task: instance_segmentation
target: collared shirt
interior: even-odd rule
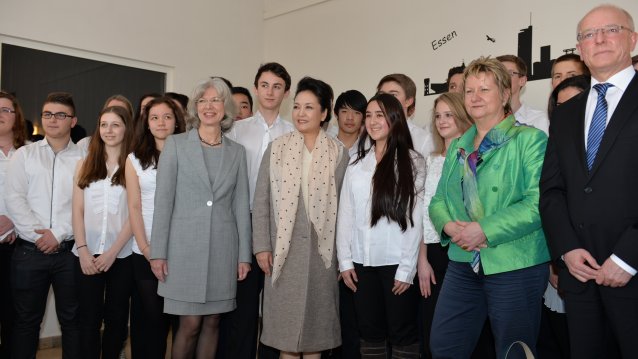
[[[157,169],[152,165],[145,169],[143,169],[139,160],[134,153],[130,153],[128,157],[137,175],[140,189],[142,220],[143,218],[146,239],[149,243],[152,239],[151,233],[153,220]],[[142,254],[142,253],[135,240],[133,240],[132,251],[137,254]]]
[[[339,144],[343,147],[346,148],[345,144],[338,138],[338,127],[337,130],[333,130],[334,126],[330,128],[326,132],[327,135],[332,138]],[[351,159],[356,157],[358,149],[359,139],[359,137],[348,150],[349,158]]]
[[[33,243],[43,235],[34,232],[38,229],[50,229],[53,234],[59,242],[73,239],[71,215],[72,208],[71,203],[73,187],[73,178],[77,162],[84,157],[84,152],[80,149],[70,140],[66,147],[56,154],[45,139],[22,147],[12,156],[7,174],[7,182],[5,196],[6,206],[10,217],[14,223],[17,234],[23,239]]]
[[[429,206],[432,198],[436,194],[437,186],[442,174],[443,165],[445,161],[445,157],[439,154],[432,154],[427,157],[425,171],[426,175],[424,189],[424,218],[423,222],[424,230],[423,235],[425,244],[440,243],[440,234],[437,232],[432,223],[429,216]]]
[[[263,155],[269,143],[275,139],[287,133],[294,131],[294,126],[289,122],[282,119],[279,115],[270,128],[261,114],[258,110],[254,116],[234,123],[234,125],[227,135],[231,139],[244,146],[246,152],[247,166],[249,182],[250,208],[252,209],[254,195],[257,178]]]
[[[16,150],[12,147],[6,156],[3,151],[0,150],[0,215],[8,216],[8,215],[5,203],[6,179],[6,175],[11,157],[12,157]],[[4,240],[9,235],[14,232],[14,230],[10,230],[0,236],[0,241]]]
[[[418,152],[425,158],[429,156],[434,149],[434,145],[431,133],[428,126],[424,127],[420,127],[412,122],[414,121],[408,118],[408,126],[412,139],[414,150]]]
[[[84,214],[83,212],[85,238],[89,251],[92,255],[102,254],[106,251],[116,242],[121,231],[128,218],[127,194],[125,189],[120,185],[112,185],[112,178],[107,176],[106,178],[93,182],[83,190],[84,202]],[[130,239],[122,248],[116,258],[125,258],[131,254],[132,241]],[[76,246],[74,246],[73,253],[78,256]]]
[[[636,75],[636,71],[631,65],[611,77],[606,82],[614,85],[608,88],[605,96],[608,107],[606,123],[608,125],[610,120],[624,93],[632,79]],[[591,86],[587,101],[585,116],[585,150],[587,146],[587,137],[597,102],[598,92],[592,87],[601,82],[597,80],[592,75],[591,82]],[[628,273],[634,276],[638,273],[636,269],[632,267],[613,253],[610,257],[615,263]]]
[[[546,111],[537,110],[523,103],[519,109],[514,115],[517,121],[520,123],[532,126],[548,134],[549,126],[549,119]]]
[[[415,205],[412,215],[414,226],[410,226],[409,220],[407,230],[403,233],[398,223],[388,221],[385,217],[380,219],[374,227],[370,227],[371,212],[372,178],[377,164],[373,147],[362,160],[347,168],[341,192],[338,214],[337,227],[337,254],[340,272],[354,268],[353,262],[368,266],[398,265],[394,279],[411,284],[416,273],[416,266],[419,243],[422,239],[423,227],[423,205],[424,171],[425,165],[423,157],[412,151],[412,159],[415,165],[415,188],[417,195],[415,199]]]

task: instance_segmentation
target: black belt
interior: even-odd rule
[[[17,245],[24,249],[29,251],[36,252],[45,253],[36,247],[35,243],[18,238],[17,241]],[[54,254],[64,252],[68,252],[72,249],[74,244],[74,240],[69,240],[65,241],[62,241],[56,251],[49,253],[45,254]]]

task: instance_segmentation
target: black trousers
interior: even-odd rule
[[[133,358],[146,359],[164,359],[166,354],[167,338],[170,327],[172,316],[163,312],[164,298],[157,294],[158,281],[150,268],[150,264],[143,255],[132,253],[134,288],[131,303],[131,346]]]
[[[237,307],[234,311],[222,314],[221,316],[219,342],[217,353],[217,359],[255,359],[257,351],[257,341],[259,314],[259,296],[260,292],[263,287],[264,275],[257,264],[255,256],[252,259],[251,269],[245,279],[237,283],[236,301]]]
[[[11,346],[13,339],[14,323],[15,313],[10,281],[11,265],[11,260],[15,247],[15,242],[12,244],[0,244],[0,342],[0,359],[9,359],[11,352]]]
[[[126,258],[116,259],[110,269],[106,272],[93,275],[86,275],[82,273],[78,257],[76,260],[76,278],[78,285],[78,296],[80,301],[79,312],[79,318],[82,358],[93,359],[100,359],[100,352],[103,359],[118,359],[128,335],[128,326],[129,304],[133,283],[133,277],[132,256]],[[103,336],[99,334],[103,322],[104,324]]]
[[[370,342],[379,342],[387,340],[390,344],[403,346],[418,343],[417,317],[418,305],[418,295],[416,285],[411,285],[407,291],[400,295],[394,295],[392,291],[397,265],[370,267],[355,263],[354,268],[358,278],[357,290],[354,294],[354,301],[359,331],[362,340]]]
[[[45,254],[33,248],[33,245],[27,246],[20,242],[16,246],[11,263],[11,282],[16,316],[13,346],[13,359],[34,359],[38,348],[40,328],[45,312],[49,289],[52,285],[54,291],[57,317],[61,328],[63,359],[87,358],[80,353],[80,345],[78,321],[78,301],[75,271],[76,258],[69,250],[53,254]]]
[[[590,281],[584,291],[576,294],[567,292],[565,297],[571,356],[575,358],[638,358],[638,347],[636,343],[638,336],[638,300],[634,297],[623,297],[615,295],[613,288],[603,288]]]

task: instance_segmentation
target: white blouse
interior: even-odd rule
[[[142,217],[147,241],[151,242],[151,232],[153,220],[154,204],[157,169],[150,165],[147,169],[143,169],[139,160],[132,152],[128,156],[135,171],[138,177],[141,197]],[[142,254],[136,241],[133,239],[132,251],[137,254]]]
[[[440,242],[440,234],[437,232],[432,223],[429,216],[429,210],[428,208],[432,199],[436,192],[437,188],[442,172],[443,166],[445,159],[446,158],[441,155],[432,154],[427,157],[425,166],[426,170],[424,196],[424,218],[423,222],[424,232],[423,230],[424,243],[428,244]]]
[[[5,181],[10,159],[15,152],[15,148],[11,148],[6,156],[3,151],[0,150],[0,215],[4,215],[8,217],[8,215],[5,203],[5,189],[6,191]],[[14,230],[10,230],[0,236],[0,241],[4,240],[9,235],[14,232]]]
[[[127,194],[123,186],[115,185],[111,185],[111,177],[106,178],[92,183],[84,189],[84,220],[86,243],[90,252],[94,255],[98,254],[102,254],[116,242],[117,238],[128,218]],[[124,258],[131,255],[132,244],[133,240],[129,240],[118,253],[117,258]],[[78,256],[76,245],[73,249],[73,253]]]
[[[341,192],[338,215],[337,230],[337,254],[340,271],[352,269],[355,263],[370,266],[398,265],[394,279],[411,284],[416,273],[416,267],[419,243],[422,239],[423,223],[423,197],[425,161],[415,150],[411,154],[415,169],[415,187],[417,195],[413,213],[414,227],[409,225],[406,231],[402,232],[400,226],[395,222],[391,222],[384,218],[380,219],[374,227],[370,227],[371,213],[372,180],[377,164],[373,147],[362,160],[347,168]]]

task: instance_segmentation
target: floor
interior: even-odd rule
[[[55,348],[39,350],[37,354],[37,359],[58,359],[62,358],[61,348]],[[127,344],[124,352],[125,354],[125,358],[131,358],[130,344],[127,340]],[[171,345],[170,334],[167,345],[167,353],[166,358],[170,358],[170,353]]]

